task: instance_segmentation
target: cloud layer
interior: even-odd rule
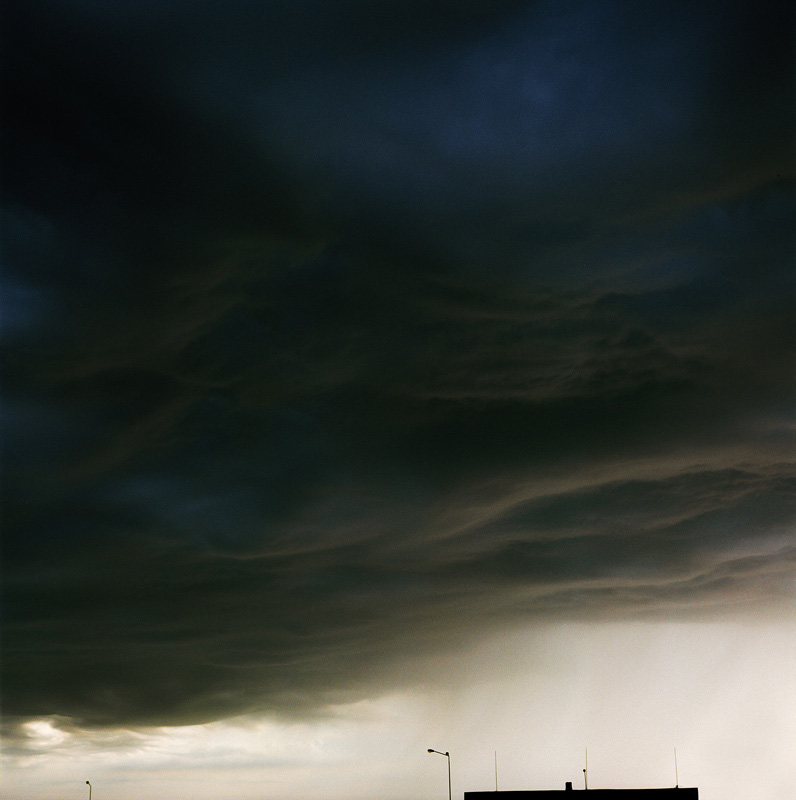
[[[55,714],[89,726],[186,724],[254,711],[299,717],[421,677],[423,660],[521,620],[771,614],[794,600],[792,161],[791,13],[784,4],[643,8],[628,4],[475,3],[467,13],[443,2],[435,13],[366,4],[209,4],[201,16],[177,4],[25,3],[6,12],[5,339],[4,715],[11,721]]]

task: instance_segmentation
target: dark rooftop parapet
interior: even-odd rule
[[[608,800],[612,798],[619,800],[672,800],[698,800],[698,788],[681,788],[648,789],[588,789],[589,798],[583,800]],[[496,800],[496,795],[501,795],[500,800],[566,800],[561,795],[571,796],[572,792],[585,792],[585,789],[573,789],[569,788],[558,790],[524,791],[477,791],[464,793],[464,800]]]

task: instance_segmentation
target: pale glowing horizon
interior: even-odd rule
[[[253,716],[195,726],[143,730],[61,731],[51,719],[28,722],[28,755],[3,755],[4,795],[8,800],[84,800],[85,777],[92,781],[92,800],[414,800],[441,798],[447,789],[445,760],[429,757],[427,746],[451,752],[453,795],[495,789],[494,756],[497,752],[499,790],[562,789],[567,780],[581,790],[587,749],[590,788],[661,788],[675,785],[674,747],[681,786],[697,786],[701,800],[740,797],[750,800],[786,799],[791,784],[792,744],[796,739],[796,625],[772,621],[763,624],[706,622],[556,625],[510,636],[474,648],[462,663],[453,656],[440,661],[438,683],[326,710],[326,717],[304,722],[280,722]],[[765,775],[758,769],[763,760],[769,765]],[[784,697],[783,686],[795,691]]]

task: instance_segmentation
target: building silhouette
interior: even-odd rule
[[[496,800],[496,795],[503,796],[498,800],[563,800],[574,791],[588,791],[591,800],[698,800],[698,788],[628,789],[605,789],[573,790],[571,783],[567,783],[564,790],[518,791],[477,791],[464,793],[464,800]]]

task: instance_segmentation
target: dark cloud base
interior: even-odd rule
[[[596,6],[575,2],[564,17],[545,4],[475,4],[447,27],[449,3],[415,25],[392,5],[360,15],[354,3],[321,15],[329,43],[298,56],[287,44],[312,31],[317,4],[238,6],[220,27],[175,5],[143,7],[133,25],[124,4],[104,13],[67,4],[11,3],[4,19],[4,252],[5,358],[3,713],[7,724],[53,714],[83,726],[186,724],[255,711],[297,717],[422,677],[421,662],[506,626],[570,619],[655,619],[780,613],[794,601],[793,279],[792,88],[785,4],[742,7],[709,30],[710,63],[695,60],[695,43],[672,33],[658,14],[618,9],[620,28],[646,42],[640,16],[662,26],[661,63],[683,62],[682,86],[657,113],[677,132],[664,150],[641,121],[614,144],[629,155],[620,179],[608,177],[594,142],[625,121],[621,100],[639,89],[603,90],[597,76],[586,106],[564,94],[550,99],[550,128],[528,128],[542,149],[585,107],[593,109],[591,145],[570,141],[547,151],[560,165],[558,184],[539,163],[519,158],[512,98],[531,49],[552,78],[564,80],[572,43],[583,42],[583,62],[617,70],[585,31]],[[354,112],[334,94],[325,109],[329,130],[302,129],[302,152],[320,153],[313,165],[295,159],[279,131],[319,113],[309,79],[324,70],[356,98]],[[518,72],[493,92],[495,130],[473,150],[463,149],[461,109],[477,102],[499,54]],[[396,119],[383,110],[418,94],[417,73],[429,68],[421,95],[432,98],[458,84],[462,102]],[[405,147],[405,175],[385,171],[374,141]],[[617,64],[639,59],[637,47],[617,34]],[[266,105],[267,134],[252,124],[257,95]],[[654,87],[666,77],[642,58],[640,75]],[[715,19],[715,5],[696,4],[699,25]],[[375,69],[384,103],[369,106]],[[561,52],[538,49],[552,41],[570,42]],[[462,196],[461,165],[470,170],[470,187]],[[271,31],[258,50],[251,29]],[[446,165],[431,181],[427,162]],[[518,196],[518,179],[538,188]]]

